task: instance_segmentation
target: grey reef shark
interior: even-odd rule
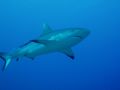
[[[72,47],[80,42],[86,38],[90,33],[91,32],[87,29],[83,28],[67,28],[53,31],[47,24],[44,24],[43,27],[43,33],[37,38],[29,41],[16,49],[10,53],[0,52],[0,57],[2,61],[3,59],[4,63],[2,70],[4,71],[8,66],[13,59],[14,59],[18,61],[19,59],[19,58],[23,57],[27,57],[31,59],[33,59],[37,56],[40,55],[54,52],[58,52],[62,53],[66,55],[72,59],[74,59],[74,54],[71,48]]]

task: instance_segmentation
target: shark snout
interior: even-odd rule
[[[75,35],[75,37],[79,37],[83,39],[89,35],[90,34],[90,30],[86,29],[78,29],[76,30],[75,31],[74,37]]]
[[[90,30],[84,29],[83,32],[84,35],[87,36],[90,34]]]

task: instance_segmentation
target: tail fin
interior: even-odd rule
[[[0,53],[0,58],[5,62],[2,70],[3,71],[7,68],[10,63],[12,58],[11,57],[11,56],[5,53],[1,52]]]

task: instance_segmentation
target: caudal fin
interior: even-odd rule
[[[7,68],[11,61],[11,56],[5,53],[1,52],[0,53],[0,58],[4,61],[4,65],[2,69],[3,72],[6,68]]]

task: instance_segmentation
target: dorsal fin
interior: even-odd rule
[[[52,30],[49,26],[48,24],[43,24],[43,34],[47,34],[51,32],[52,32]]]

